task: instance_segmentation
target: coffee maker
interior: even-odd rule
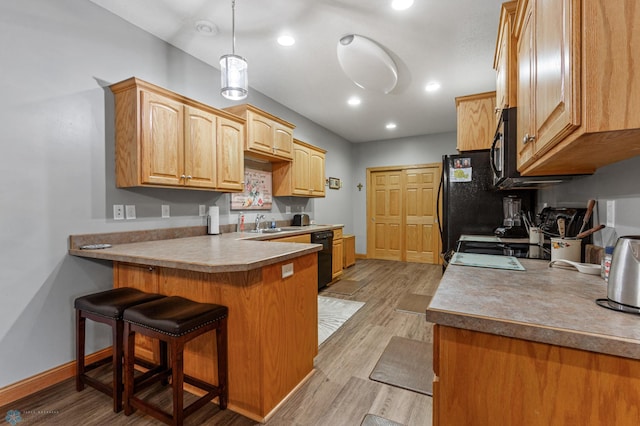
[[[503,218],[502,225],[496,228],[493,233],[499,237],[524,238],[528,236],[522,217],[522,200],[520,197],[513,195],[509,195],[502,198],[503,210]]]

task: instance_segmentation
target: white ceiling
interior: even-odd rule
[[[236,53],[246,58],[249,64],[249,86],[352,142],[361,142],[453,131],[456,125],[454,97],[495,90],[495,73],[492,67],[501,4],[504,0],[417,0],[409,10],[397,11],[390,8],[391,0],[236,0]],[[89,0],[197,58],[219,69],[219,57],[231,52],[231,0]],[[374,40],[388,52],[398,66],[398,85],[387,95],[359,88],[343,74],[337,59],[337,43],[346,34],[358,34]],[[195,31],[195,24],[199,19],[214,22],[220,32],[214,36],[203,36]],[[276,38],[286,31],[295,37],[297,43],[287,48],[277,45]],[[427,93],[423,87],[433,79],[443,85],[437,93]],[[363,100],[359,108],[350,107],[345,101],[354,94]],[[392,132],[385,129],[385,124],[392,121],[398,125]]]

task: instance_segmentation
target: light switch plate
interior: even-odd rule
[[[206,216],[206,205],[199,205],[199,216],[201,217]]]
[[[135,205],[126,205],[125,208],[125,212],[126,218],[127,220],[136,219],[136,210]]]
[[[168,205],[162,205],[161,210],[162,218],[169,218],[170,216],[170,206]]]
[[[606,227],[610,228],[614,228],[615,226],[615,200],[607,200],[606,205],[607,210],[606,221]]]
[[[294,268],[293,263],[289,263],[289,264],[282,265],[282,278],[286,278],[294,275]]]

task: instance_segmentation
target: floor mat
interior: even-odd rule
[[[358,291],[367,284],[365,281],[343,279],[331,285],[324,289],[324,293],[325,292],[340,294],[347,295],[352,295]]]
[[[396,307],[397,312],[398,311],[416,313],[422,314],[426,314],[426,310],[430,302],[432,297],[423,295],[408,293],[403,296],[399,301]]]
[[[361,426],[404,426],[403,424],[399,423],[371,414],[367,414],[362,421]]]
[[[318,296],[318,345],[320,345],[338,329],[366,303],[363,302],[351,301],[328,297]]]
[[[397,336],[393,336],[388,344],[370,375],[370,379],[393,386],[432,396],[433,368],[433,344]]]

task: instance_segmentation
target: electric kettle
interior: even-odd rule
[[[626,236],[618,238],[612,257],[608,281],[607,296],[609,300],[620,304],[636,308],[640,308],[640,236]]]

